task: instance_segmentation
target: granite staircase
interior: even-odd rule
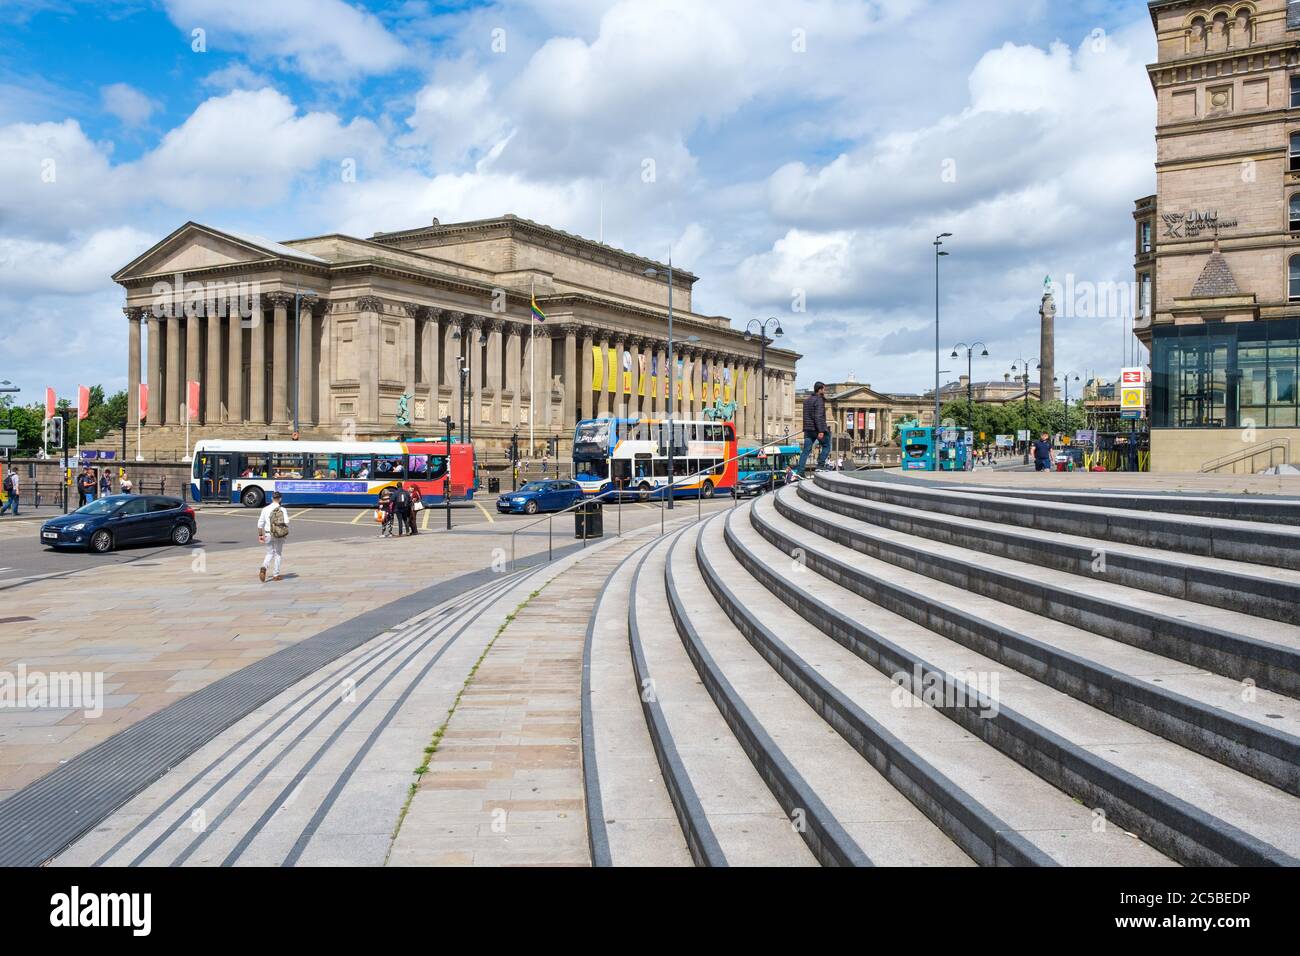
[[[597,865],[1026,865],[1297,865],[1300,846],[1300,502],[1162,503],[1134,494],[1095,497],[954,488],[895,477],[823,474],[648,543],[612,570],[589,622],[584,667],[583,750],[591,856]]]

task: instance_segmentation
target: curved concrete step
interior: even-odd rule
[[[590,616],[584,653],[584,681],[582,705],[582,750],[589,844],[594,866],[693,866],[693,862],[662,777],[640,704],[628,640],[628,599],[635,566],[652,542],[628,555],[610,574]]]
[[[774,499],[777,514],[830,548],[823,557],[834,569],[836,579],[864,597],[1079,699],[1294,794],[1300,792],[1300,701],[1199,669],[1096,633],[1112,629],[1105,618],[1106,602],[1098,601],[1084,628],[1059,620],[1071,616],[1053,605],[1051,618],[1042,614],[1038,579],[1056,573],[985,556],[982,565],[973,552],[933,542],[920,549],[905,537],[817,507],[798,496],[785,494]],[[998,588],[987,586],[989,577],[1000,573],[1006,578]],[[1017,576],[998,569],[1009,564],[1026,574]],[[1132,609],[1116,606],[1115,615],[1131,614]]]
[[[714,522],[702,530],[695,557],[704,582],[725,615],[782,679],[860,754],[968,854],[982,865],[1173,865],[1169,859],[1116,826],[1097,827],[1094,813],[961,727],[833,641],[771,593],[738,563],[724,540],[724,524]],[[759,540],[754,542],[773,560],[788,563],[788,558]],[[728,516],[728,524],[747,521],[743,510]]]
[[[769,501],[760,498],[750,510],[751,523],[728,527],[728,544],[745,567],[798,613],[889,676],[921,691],[922,699],[931,700],[930,688],[940,688],[935,707],[1049,782],[1091,805],[1179,862],[1194,864],[1296,865],[1300,844],[1300,800],[1019,674],[1006,675],[1006,666],[867,600],[833,580],[846,559],[865,564],[873,561],[803,530],[779,515]],[[774,544],[785,554],[797,553],[799,572],[769,552],[755,552],[756,543]],[[976,678],[997,682],[996,694],[981,693]],[[825,562],[824,554],[839,548],[838,565]],[[882,564],[892,573],[906,573]]]
[[[637,560],[629,600],[628,633],[637,689],[658,762],[692,856],[700,866],[814,866],[818,863],[756,770],[704,688],[676,632],[664,587],[665,561],[675,535],[659,540]]]
[[[1278,621],[1294,624],[1300,602],[1300,572],[1279,568],[1265,570],[1256,565],[1202,556],[1190,556],[1154,548],[1097,541],[1072,534],[1039,530],[1026,530],[967,517],[958,519],[943,514],[829,491],[811,481],[797,485],[802,498],[837,512],[894,531],[1078,575]]]
[[[1221,495],[1193,495],[1175,492],[1069,491],[1042,489],[1005,489],[980,486],[985,493],[1077,504],[1208,517],[1226,518],[1296,526],[1300,525],[1300,498],[1267,495],[1261,496]]]
[[[704,684],[727,723],[789,818],[795,820],[811,851],[825,865],[972,865],[972,861],[935,825],[907,801],[802,700],[755,651],[714,601],[694,557],[700,533],[699,525],[678,537],[666,561],[665,588],[679,635]],[[715,526],[716,518],[706,521],[705,527]]]
[[[1258,522],[1189,516],[1165,516],[1156,513],[1053,502],[923,486],[922,482],[908,483],[872,478],[849,478],[821,472],[814,479],[821,487],[850,495],[1015,526],[1070,533],[1102,541],[1110,541],[1233,560],[1251,564],[1300,570],[1300,528]]]

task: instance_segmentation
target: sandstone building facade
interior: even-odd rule
[[[444,416],[468,427],[481,459],[490,466],[504,464],[513,435],[523,457],[540,457],[549,438],[567,458],[577,420],[603,416],[659,416],[667,414],[667,265],[507,214],[498,218],[375,234],[367,240],[336,234],[279,243],[187,222],[112,277],[126,290],[129,395],[128,443],[136,443],[138,383],[148,385],[149,405],[140,444],[145,455],[184,447],[187,382],[199,382],[198,417],[191,420],[190,439],[290,437],[296,425],[301,439],[373,438],[441,435]],[[674,268],[672,292],[675,351],[683,378],[674,406],[677,417],[699,417],[714,401],[734,401],[737,430],[743,439],[759,435],[762,388],[767,389],[768,434],[794,428],[796,353],[769,344],[762,369],[758,340],[749,341],[725,318],[692,311],[693,273]],[[539,322],[529,312],[533,295],[547,318]],[[403,409],[410,425],[396,424]]]
[[[1148,5],[1158,41],[1158,60],[1147,68],[1157,105],[1157,193],[1136,202],[1136,275],[1143,307],[1134,323],[1135,334],[1151,352],[1151,442],[1153,471],[1196,471],[1213,460],[1292,441],[1300,451],[1297,383],[1300,355],[1300,3],[1275,0],[1223,3],[1189,0],[1155,0]]]

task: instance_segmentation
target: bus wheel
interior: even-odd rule
[[[259,488],[255,487],[250,487],[243,490],[241,497],[241,501],[244,506],[248,508],[257,508],[263,505],[265,498],[263,491]]]
[[[700,494],[704,499],[711,499],[714,495],[714,487],[712,483],[707,480],[704,480],[701,485]]]
[[[651,491],[651,486],[647,483],[642,483],[639,487],[639,491],[638,500],[641,502],[649,502]]]

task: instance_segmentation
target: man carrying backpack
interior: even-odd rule
[[[287,511],[281,505],[281,492],[275,491],[272,495],[272,501],[262,509],[257,523],[259,542],[267,545],[264,560],[259,570],[259,580],[266,582],[268,568],[272,569],[275,582],[281,580],[281,566],[284,543],[289,533],[289,517]]]
[[[18,471],[11,469],[6,472],[3,483],[3,489],[5,496],[5,502],[0,508],[0,514],[4,514],[7,510],[11,509],[14,516],[18,516],[20,489]]]

